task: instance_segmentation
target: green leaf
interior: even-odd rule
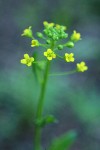
[[[74,142],[76,138],[76,132],[74,131],[71,131],[67,132],[67,133],[63,135],[58,138],[54,139],[49,149],[47,150],[68,150],[70,147]]]

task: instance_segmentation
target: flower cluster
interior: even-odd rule
[[[33,35],[31,26],[23,31],[22,36],[25,36],[31,39],[31,43],[30,46],[34,48],[35,47],[40,47],[38,46],[44,47],[45,51],[43,52],[43,56],[47,58],[48,61],[52,61],[55,58],[60,58],[64,60],[64,61],[70,63],[68,62],[73,62],[77,59],[74,58],[74,53],[69,53],[67,52],[63,54],[62,52],[62,56],[59,55],[59,51],[61,51],[65,48],[73,48],[76,42],[80,41],[81,39],[81,34],[74,30],[72,34],[68,37],[68,34],[67,32],[66,34],[67,27],[65,26],[52,23],[49,23],[46,21],[43,22],[44,27],[43,32],[38,32],[36,33],[37,37],[45,41],[43,43],[39,42],[39,40],[35,38],[34,37]],[[28,54],[24,54],[24,59],[21,60],[21,63],[27,65],[27,66],[31,66],[34,61],[37,62],[34,58],[29,56]],[[82,62],[76,64],[76,71],[79,72],[83,72],[87,70],[88,70],[88,68],[85,63],[85,62],[82,61]],[[64,44],[60,44],[62,39],[69,39],[67,40],[63,40],[66,41],[65,43],[61,42]]]
[[[43,21],[44,27],[45,29],[43,31],[45,35],[49,38],[50,38],[55,41],[58,41],[59,39],[63,39],[68,37],[68,34],[65,32],[66,28],[65,26],[61,26],[57,24],[56,26],[54,23],[49,23],[45,21],[44,23]]]

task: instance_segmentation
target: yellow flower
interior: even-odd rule
[[[67,30],[67,27],[66,26],[62,26],[63,31],[64,30]]]
[[[56,29],[59,29],[57,30],[61,29],[61,26],[59,24],[56,24]]]
[[[52,27],[56,24],[52,23],[48,23],[47,21],[44,21],[43,24],[45,27]]]
[[[83,72],[87,70],[88,70],[88,68],[85,63],[86,62],[81,61],[83,62],[77,63],[77,71],[79,72]]]
[[[20,61],[23,65],[24,64],[28,66],[31,66],[33,61],[34,61],[34,58],[33,57],[29,57],[29,55],[28,54],[24,54],[24,59],[20,59],[22,60]]]
[[[80,40],[81,40],[81,34],[76,32],[74,29],[72,36],[71,34],[71,40],[75,42],[76,42]]]
[[[74,54],[73,53],[67,54],[69,53],[65,53],[65,58],[66,62],[74,62],[75,58],[74,60]]]
[[[39,46],[39,44],[38,40],[32,40],[31,43],[31,47]]]
[[[56,24],[55,28],[59,30],[62,29],[62,30],[66,30],[68,28],[66,26],[62,26],[58,24]]]
[[[56,58],[56,54],[50,49],[46,49],[48,50],[45,52],[44,51],[44,56],[46,56],[48,60],[53,60],[51,59]]]
[[[31,27],[32,29],[31,25],[30,27],[25,29],[21,35],[22,36],[30,37],[31,39],[33,37]]]

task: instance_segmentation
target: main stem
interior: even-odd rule
[[[44,100],[45,93],[47,80],[48,78],[48,74],[50,63],[51,62],[47,61],[46,68],[45,69],[43,82],[42,82],[40,95],[38,105],[36,115],[36,119],[41,119],[42,117],[43,108]],[[35,138],[34,142],[35,148],[35,150],[41,150],[42,149],[41,146],[41,127],[36,125],[35,126],[35,137],[33,138]]]

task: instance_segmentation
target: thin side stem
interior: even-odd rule
[[[77,72],[76,70],[72,70],[72,71],[61,73],[54,73],[48,75],[50,76],[59,76],[66,75],[73,74]]]

